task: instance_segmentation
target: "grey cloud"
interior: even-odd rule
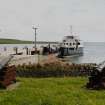
[[[105,16],[105,1],[103,0],[0,0],[0,30],[1,28],[2,32],[0,32],[0,37],[11,38],[15,38],[27,40],[34,40],[34,33],[32,29],[32,25],[34,25],[38,27],[39,28],[37,32],[38,34],[38,40],[49,40],[53,41],[62,39],[63,36],[69,34],[70,29],[69,28],[70,25],[73,25],[73,30],[85,41],[105,41],[105,20],[104,22]]]

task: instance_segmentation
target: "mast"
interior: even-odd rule
[[[70,29],[71,37],[73,34],[72,29],[72,25],[71,24]]]

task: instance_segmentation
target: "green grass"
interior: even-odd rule
[[[21,83],[19,87],[18,87],[14,90],[10,91],[0,90],[0,105],[105,105],[105,92],[104,90],[100,91],[91,90],[87,90],[84,86],[87,82],[87,78],[79,77],[75,78],[72,77],[68,78],[44,78],[40,79],[36,78],[18,78],[18,79]]]

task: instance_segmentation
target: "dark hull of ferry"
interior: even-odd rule
[[[59,50],[58,57],[70,56],[75,55],[83,55],[83,47],[75,48],[69,48],[61,47]]]

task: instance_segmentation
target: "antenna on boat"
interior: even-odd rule
[[[72,24],[70,27],[70,31],[71,35],[73,34],[72,29]]]

